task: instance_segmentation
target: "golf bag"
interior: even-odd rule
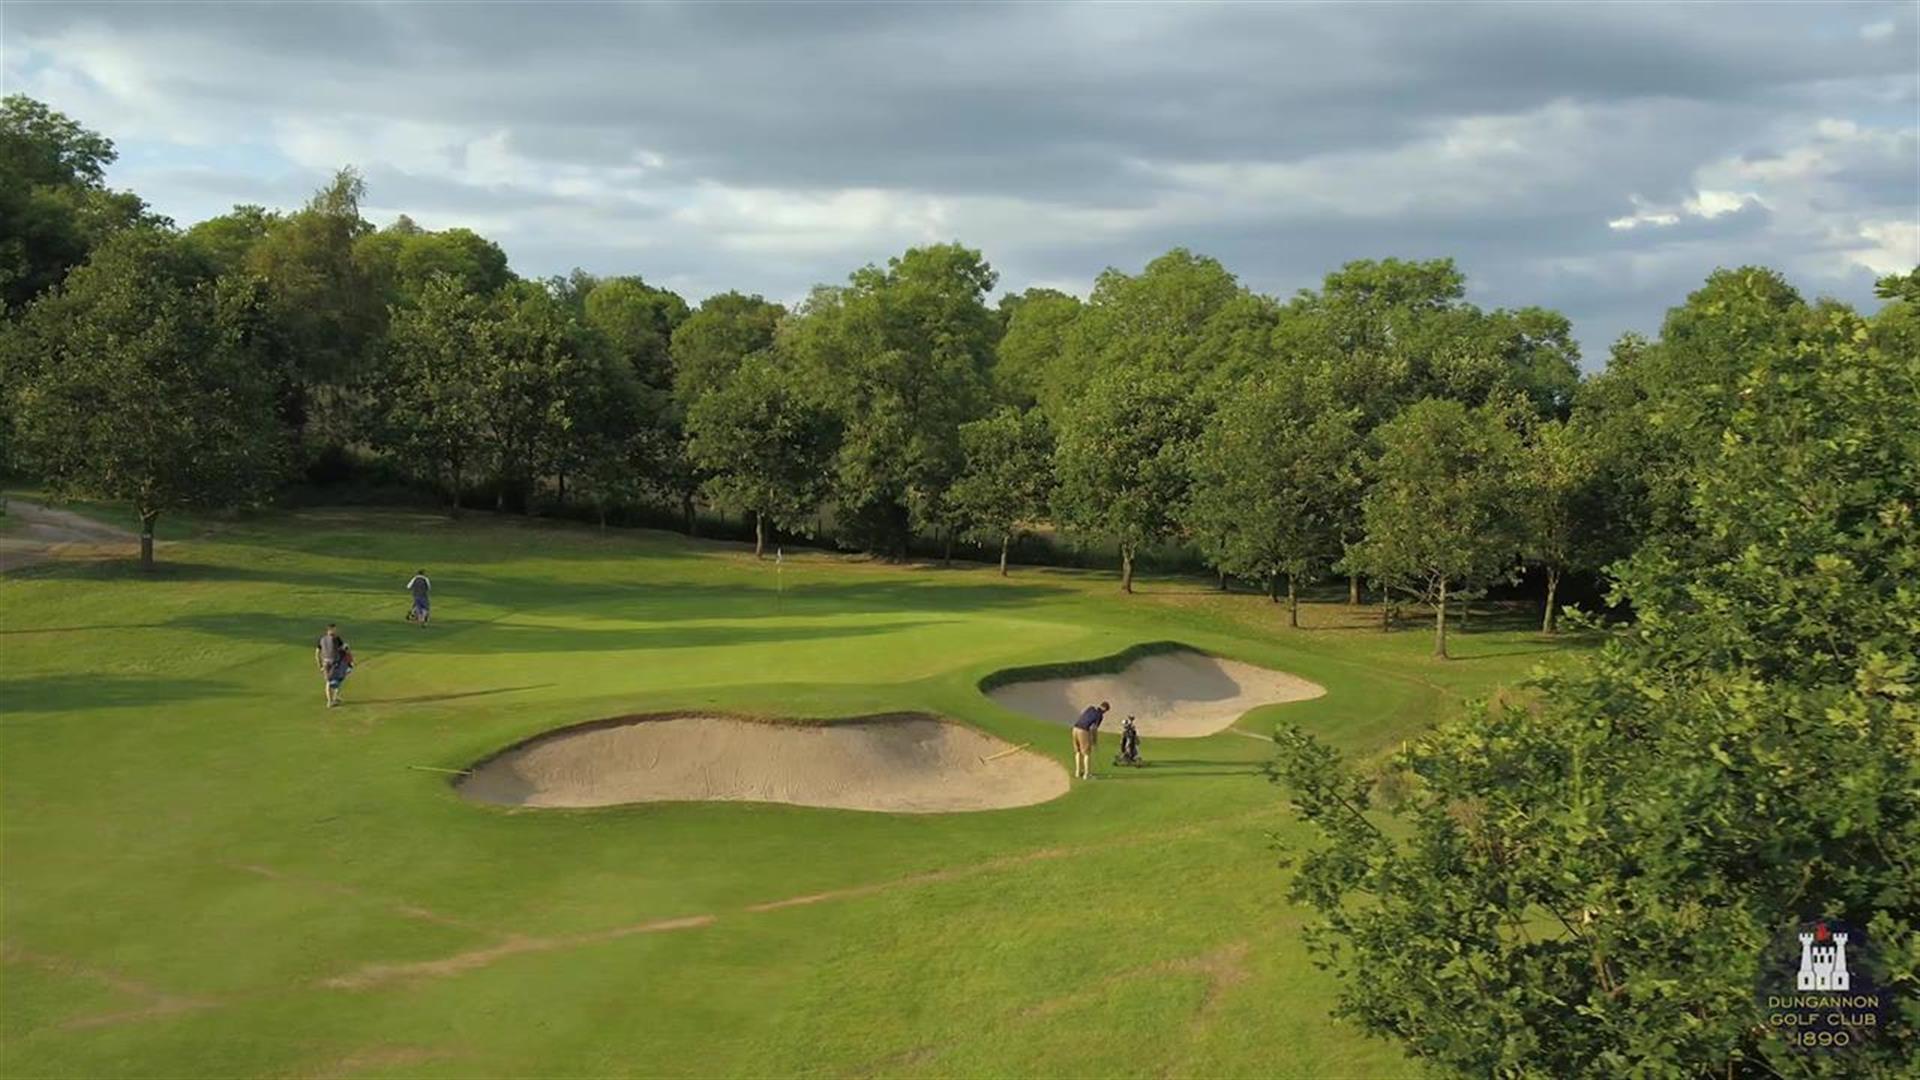
[[[1115,765],[1126,765],[1137,766],[1143,764],[1139,756],[1140,742],[1133,716],[1127,716],[1124,721],[1120,738],[1119,752],[1114,761]]]

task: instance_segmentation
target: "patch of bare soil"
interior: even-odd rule
[[[0,535],[0,573],[56,558],[87,558],[124,557],[138,554],[138,537],[131,532],[99,523],[75,513],[19,500],[10,500],[4,520],[8,526]]]

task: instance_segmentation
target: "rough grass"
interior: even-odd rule
[[[1272,845],[1300,837],[1262,769],[1269,747],[1235,733],[1144,746],[1149,769],[1117,771],[1043,806],[988,813],[898,816],[765,805],[675,804],[527,813],[464,803],[430,766],[457,769],[542,731],[604,717],[692,709],[802,718],[929,710],[1069,760],[1066,730],[995,707],[978,689],[992,674],[1170,641],[1295,672],[1328,687],[1327,697],[1259,711],[1238,727],[1260,733],[1285,716],[1363,755],[1389,748],[1449,710],[1579,645],[1478,616],[1441,665],[1418,626],[1390,635],[1336,604],[1310,604],[1300,632],[1260,596],[1221,596],[1186,580],[1149,580],[1129,599],[1103,574],[891,566],[815,553],[758,564],[743,549],[658,534],[395,512],[314,511],[245,521],[170,520],[160,573],[117,562],[43,564],[0,578],[0,804],[6,892],[0,1070],[9,1075],[1111,1075],[1380,1076],[1412,1073],[1412,1064],[1327,1017],[1331,991],[1305,956]],[[340,710],[324,710],[311,644],[325,620],[338,621],[361,661]],[[422,564],[436,581],[433,626],[406,624],[404,582]]]

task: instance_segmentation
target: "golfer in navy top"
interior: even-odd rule
[[[1090,706],[1083,711],[1073,725],[1072,734],[1075,759],[1075,778],[1092,779],[1091,760],[1097,740],[1098,729],[1110,707],[1109,703],[1104,701],[1096,706]]]

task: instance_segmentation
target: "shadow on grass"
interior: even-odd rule
[[[450,701],[547,688],[556,685],[552,683],[541,683],[459,692],[410,696],[411,697],[361,699],[348,703],[362,705],[415,704]]]
[[[0,714],[23,712],[120,708],[172,704],[218,696],[231,696],[239,691],[229,684],[203,679],[186,679],[91,674],[50,676],[0,681]]]
[[[627,618],[742,617],[797,613],[848,614],[896,612],[913,609],[969,612],[1027,605],[1045,598],[1072,594],[1060,585],[929,581],[904,575],[893,580],[820,583],[790,582],[781,590],[772,574],[720,583],[565,581],[544,578],[465,571],[456,563],[436,574],[435,604],[458,603],[463,597],[499,607],[536,607],[547,610],[586,606]],[[136,559],[91,562],[51,562],[22,569],[19,577],[71,581],[175,583],[246,582],[336,591],[345,595],[393,595],[397,607],[405,602],[404,584],[411,570],[352,572],[162,560],[151,573],[141,570]]]
[[[63,627],[0,629],[0,636],[47,634],[60,634],[133,629],[154,629],[164,627],[164,623],[127,623],[125,624],[103,624]]]
[[[363,660],[383,654],[421,652],[431,643],[432,651],[445,655],[538,653],[691,648],[774,642],[792,643],[878,636],[918,629],[946,621],[935,619],[904,619],[871,624],[768,622],[761,624],[695,625],[673,624],[639,627],[552,627],[503,621],[439,624],[425,631],[401,622],[360,624],[341,622],[339,633]],[[179,617],[166,626],[250,642],[285,641],[292,649],[311,650],[327,618],[301,618],[271,614],[222,613]]]
[[[1260,764],[1239,768],[1181,768],[1166,762],[1148,759],[1142,766],[1113,766],[1096,775],[1101,779],[1176,779],[1192,777],[1239,776],[1257,776],[1265,774],[1266,770]]]

